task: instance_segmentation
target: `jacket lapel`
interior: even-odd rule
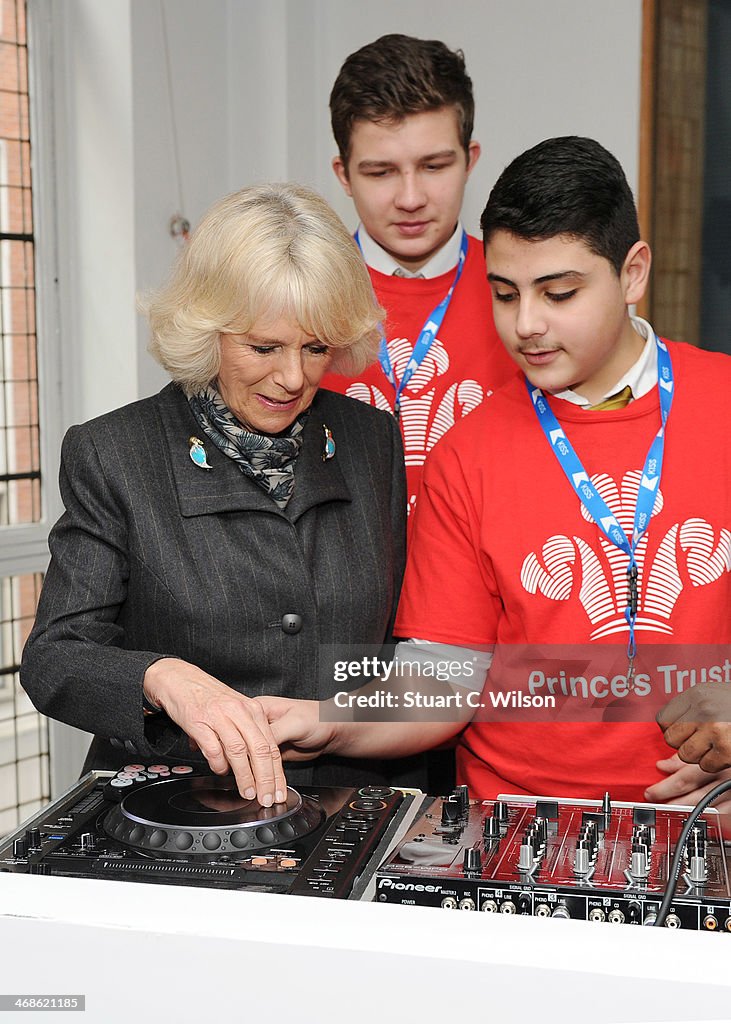
[[[315,505],[336,500],[352,500],[350,491],[338,464],[337,456],[326,462],[322,460],[325,438],[320,393],[316,396],[305,426],[303,445],[295,470],[295,489],[286,510],[282,512],[265,492],[249,478],[202,433],[183,393],[176,385],[170,384],[158,395],[161,429],[168,452],[168,462],[176,490],[181,514],[185,517],[249,510],[272,514],[294,521]],[[210,470],[199,467],[190,458],[190,436],[197,436],[203,442]]]
[[[327,410],[328,392],[319,391],[315,397],[304,430],[304,442],[295,469],[295,488],[287,508],[287,517],[294,521],[311,508],[317,505],[332,501],[352,501],[352,494],[342,473],[337,453],[338,435],[341,443],[345,443],[343,431],[337,429],[341,419],[335,417],[334,410]],[[336,447],[334,458],[325,461],[323,457],[325,445],[325,424],[333,430]]]

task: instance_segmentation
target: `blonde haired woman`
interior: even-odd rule
[[[139,759],[206,762],[216,772],[233,771],[241,794],[268,806],[285,798],[286,788],[279,752],[256,696],[328,697],[336,688],[327,662],[345,644],[349,655],[371,654],[389,640],[403,568],[405,499],[403,457],[393,417],[318,387],[326,369],[356,372],[376,357],[381,313],[357,248],[340,220],[317,194],[296,185],[266,185],[240,190],[211,207],[181,254],[168,285],[144,304],[151,328],[151,350],[173,379],[159,394],[70,429],[62,448],[61,490],[66,510],[50,535],[52,558],[22,665],[22,683],[41,712],[96,734],[85,766],[111,769]],[[292,784],[350,784],[382,778],[378,765],[323,761],[288,771]]]

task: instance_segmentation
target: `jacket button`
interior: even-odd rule
[[[282,617],[282,631],[289,634],[296,634],[302,629],[302,618],[299,614],[289,613]]]

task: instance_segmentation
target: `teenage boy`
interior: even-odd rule
[[[647,644],[675,644],[692,653],[697,645],[731,642],[731,487],[722,441],[730,429],[731,358],[656,338],[651,326],[628,311],[644,294],[651,263],[649,246],[641,240],[632,194],[617,160],[593,140],[571,137],[547,140],[518,157],[499,177],[481,218],[496,322],[503,343],[522,373],[450,431],[428,459],[414,520],[411,547],[396,626],[399,636],[426,638],[434,644],[431,657],[495,645],[497,652],[564,644],[600,652],[610,644],[626,680],[634,680],[627,644],[636,645],[639,664]],[[483,798],[505,792],[600,798],[607,788],[615,799],[690,802],[717,778],[672,756],[649,712],[642,721],[470,721],[457,747],[458,779]],[[401,756],[457,732],[461,723],[329,723],[329,709],[277,702],[269,707],[278,741],[289,741],[288,756],[321,749],[354,756]],[[402,659],[424,649],[423,645],[400,645]],[[638,702],[647,685],[637,674],[635,692]]]
[[[356,378],[328,375],[323,385],[397,414],[402,428],[408,479],[409,511],[413,508],[425,455],[453,424],[473,410],[514,371],[494,330],[482,246],[467,235],[459,219],[466,182],[480,155],[480,146],[472,137],[474,110],[472,87],[461,51],[452,51],[443,43],[394,34],[384,36],[349,55],[340,70],[330,96],[331,124],[339,152],[332,166],[347,195],[353,199],[360,221],[355,237],[367,263],[378,301],[385,308],[384,337],[378,361]]]

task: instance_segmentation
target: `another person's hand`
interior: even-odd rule
[[[705,772],[699,766],[686,764],[679,757],[677,753],[670,757],[657,762],[658,769],[667,774],[666,778],[648,788],[645,792],[645,799],[652,803],[672,803],[693,806],[711,789],[720,782],[731,777],[731,770],[714,773]],[[729,811],[728,805],[715,803],[718,810]]]
[[[263,708],[256,700],[239,693],[194,665],[178,659],[164,658],[151,665],[144,676],[144,691],[149,701],[162,708],[171,719],[176,722],[200,750],[214,773],[225,774],[232,770],[240,793],[247,799],[257,798],[263,806],[285,801],[287,787],[277,740],[274,736]]]
[[[717,772],[731,766],[731,685],[724,683],[705,682],[697,685],[685,691],[674,698],[658,712],[657,719],[667,744],[676,749],[681,760],[687,763],[697,764],[707,772]]]
[[[317,701],[294,699],[272,696],[260,696],[255,699],[263,710],[270,724],[272,733],[285,761],[296,761],[311,760],[326,750],[334,738],[333,724],[320,721],[321,704]]]

